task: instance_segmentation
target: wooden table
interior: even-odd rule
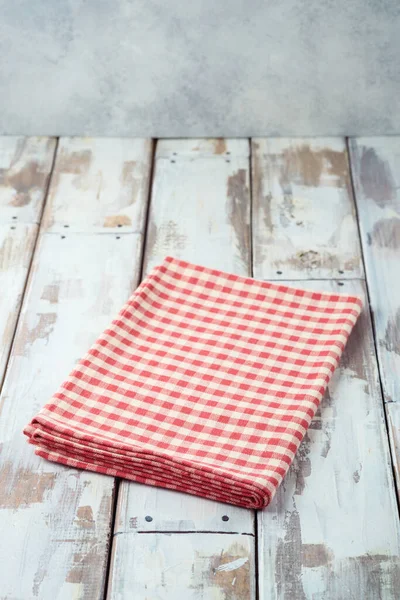
[[[133,599],[144,600],[394,600],[400,597],[400,533],[396,488],[399,484],[400,395],[400,138],[351,139],[153,140],[66,138],[0,138],[0,376],[2,380],[0,431],[1,451],[0,512],[0,598],[11,600]],[[169,254],[216,268],[262,279],[288,282],[307,288],[362,294],[365,307],[323,402],[289,472],[270,507],[257,512],[68,468],[38,459],[20,431],[46,401],[147,272]]]

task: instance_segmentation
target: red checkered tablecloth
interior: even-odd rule
[[[139,286],[114,320],[80,361],[65,382],[24,431],[40,456],[63,464],[252,508],[260,508],[268,504],[286,473],[313,417],[362,307],[361,299],[352,296],[308,291],[229,274],[168,257]]]

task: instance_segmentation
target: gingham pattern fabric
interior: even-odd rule
[[[107,330],[103,333],[50,401],[24,430],[39,455],[51,461],[251,508],[259,508],[268,504],[286,473],[313,417],[362,307],[361,299],[353,296],[313,292],[236,276],[168,257],[140,285]]]

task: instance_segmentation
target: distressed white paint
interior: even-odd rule
[[[35,223],[39,222],[52,165],[56,142],[55,138],[41,137],[0,137],[0,223]]]
[[[147,139],[126,139],[60,138],[50,190],[43,221],[44,227],[51,231],[97,231],[142,232],[146,211],[152,153],[152,141]]]
[[[271,505],[259,513],[259,570],[260,600],[313,600],[317,598],[352,598],[397,600],[400,581],[400,538],[399,523],[382,403],[374,354],[372,331],[369,315],[365,310],[351,336],[339,367],[329,385],[329,389],[290,470]],[[312,282],[301,282],[302,287],[309,289],[361,294],[367,304],[365,292],[360,282],[347,281],[340,287],[336,281]]]
[[[99,598],[104,583],[104,571],[107,555],[107,541],[112,510],[111,503],[114,486],[114,479],[92,473],[62,467],[35,456],[22,433],[22,429],[53,393],[79,358],[115,315],[136,284],[140,256],[141,236],[135,234],[95,236],[46,234],[41,239],[39,250],[35,258],[35,268],[24,303],[2,395],[2,417],[0,423],[0,435],[2,443],[0,497],[0,535],[6,542],[0,545],[1,595],[8,598],[38,598],[42,600],[69,600],[73,598]]]
[[[145,267],[146,271],[169,255],[239,274],[248,274],[250,249],[249,234],[250,206],[249,179],[249,148],[247,140],[166,140],[157,142],[154,178],[150,209],[147,242],[145,253]]]
[[[200,531],[254,533],[254,512],[246,509],[160,488],[154,488],[126,481],[122,481],[120,485],[118,505],[115,528],[115,532],[154,531]],[[119,538],[115,538],[118,545]],[[151,521],[145,519],[151,517]]]
[[[145,599],[172,600],[255,600],[254,536],[205,533],[191,534],[178,533],[172,534],[163,533],[147,534],[124,533],[118,536],[119,555],[112,558],[112,571],[107,598],[111,600]]]
[[[26,279],[37,234],[38,227],[34,224],[28,225],[22,223],[15,225],[4,225],[0,225],[0,346],[0,385],[4,374],[21,302]]]
[[[377,348],[384,393],[386,402],[400,402],[400,222],[400,136],[391,138],[358,138],[350,141],[350,147],[362,241],[369,286],[370,299],[374,317],[374,323],[377,341]]]
[[[334,277],[345,278],[362,277],[363,273],[357,226],[353,201],[345,142],[340,138],[314,139],[259,139],[252,140],[253,190],[253,273],[255,277],[266,279],[321,279]]]
[[[385,408],[387,413],[389,433],[394,467],[397,485],[397,491],[400,502],[400,403],[388,403]]]

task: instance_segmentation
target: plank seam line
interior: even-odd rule
[[[111,231],[93,230],[75,230],[71,228],[66,232],[65,229],[55,230],[43,230],[42,235],[62,235],[66,237],[70,235],[85,235],[89,236],[100,235],[108,236],[115,235],[121,236],[125,235],[144,235],[144,232],[140,230],[136,230],[122,231],[120,229],[116,229]]]
[[[32,223],[33,225],[37,225],[37,229],[28,266],[24,284],[22,288],[21,298],[17,313],[14,330],[12,336],[3,376],[0,382],[0,394],[2,391],[3,387],[9,368],[10,358],[13,350],[14,344],[26,298],[27,291],[28,291],[32,276],[32,270],[37,248],[41,234],[41,224],[53,176],[59,142],[59,137],[52,138],[55,139],[55,145],[48,179],[46,187],[44,188],[43,201],[38,220]]]
[[[230,531],[201,530],[135,530],[131,531],[124,531],[114,532],[113,537],[120,535],[153,534],[207,534],[230,535],[243,535],[253,537],[255,537],[255,533],[248,532]]]
[[[250,273],[252,278],[254,278],[254,264],[253,231],[253,195],[253,145],[252,138],[249,138],[249,178],[250,208],[250,223],[249,227],[250,249]],[[253,512],[254,521],[253,519],[254,535],[254,562],[255,588],[255,600],[259,600],[260,596],[259,575],[259,558],[260,554],[259,549],[258,513],[259,511],[255,510]]]
[[[349,166],[350,180],[355,210],[360,246],[365,278],[365,285],[368,304],[368,311],[370,316],[373,342],[374,354],[377,369],[378,379],[381,395],[381,400],[387,440],[389,449],[389,454],[392,473],[392,480],[393,490],[398,511],[398,515],[400,519],[400,497],[397,491],[397,487],[396,468],[394,460],[396,449],[392,447],[388,417],[386,409],[385,392],[384,390],[377,344],[375,320],[371,305],[371,300],[369,283],[364,252],[364,245],[361,233],[360,221],[355,181],[353,174],[353,166],[350,141],[356,142],[357,137],[346,137],[346,149]]]

